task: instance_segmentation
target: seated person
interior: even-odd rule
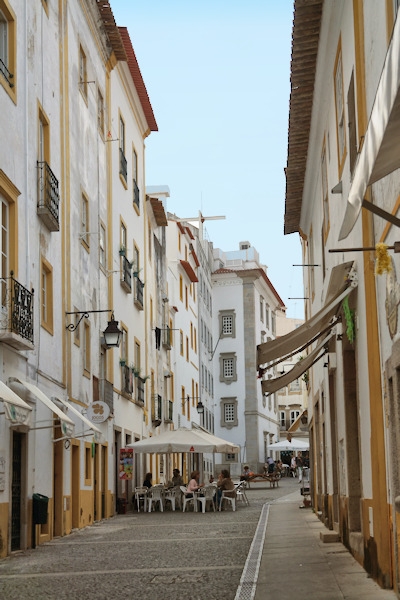
[[[148,473],[145,475],[145,479],[143,483],[143,487],[147,487],[149,490],[152,486],[152,473]]]
[[[272,457],[268,457],[266,463],[267,461],[268,469],[267,467],[268,474],[272,474],[274,472],[275,468],[275,462],[273,458]]]
[[[254,474],[250,469],[248,465],[246,465],[240,478],[240,481],[248,481],[252,476],[253,478]]]
[[[224,468],[220,473],[217,484],[218,488],[217,495],[217,499],[218,507],[222,496],[222,491],[227,491],[226,495],[230,497],[235,497],[236,493],[234,489],[234,484],[230,476],[230,472]]]
[[[173,469],[172,486],[174,487],[178,487],[184,485],[183,479],[180,473],[180,470],[176,468]]]
[[[187,487],[186,495],[187,499],[193,497],[194,492],[195,492],[202,489],[203,485],[204,484],[199,484],[199,475],[200,475],[199,471],[193,471],[191,474],[191,478]]]

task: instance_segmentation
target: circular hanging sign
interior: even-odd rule
[[[105,403],[101,401],[98,401],[91,404],[87,409],[87,417],[91,422],[95,424],[97,423],[101,423],[107,420],[110,414],[110,410],[109,406]]]

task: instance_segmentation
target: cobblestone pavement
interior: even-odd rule
[[[164,600],[195,600],[234,599],[264,504],[291,493],[299,488],[297,481],[290,478],[283,478],[278,488],[270,488],[268,484],[256,483],[247,492],[250,506],[240,503],[236,512],[229,509],[221,512],[200,513],[173,511],[119,515],[45,544],[35,549],[16,553],[0,561],[0,600],[72,600],[129,600],[157,598]]]

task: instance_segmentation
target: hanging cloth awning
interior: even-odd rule
[[[339,240],[345,239],[354,227],[364,202],[364,197],[367,187],[400,167],[400,45],[400,19],[397,19],[395,24],[375,98],[362,149],[355,169],[347,203],[346,211],[339,235]]]
[[[78,417],[89,430],[80,435],[76,435],[73,437],[84,437],[88,435],[94,435],[97,442],[101,437],[101,432],[87,417],[82,414],[70,403],[62,399],[58,398],[56,399],[64,405],[64,406]]]
[[[280,377],[272,379],[262,380],[262,393],[269,395],[281,389],[300,377],[316,362],[326,353],[325,346],[334,333],[331,331],[317,346],[313,351],[304,358],[295,364],[293,368]]]
[[[30,425],[30,418],[32,410],[31,407],[3,382],[0,380],[0,400],[3,400],[6,418],[14,425]]]
[[[354,288],[355,282],[350,280],[349,274],[353,265],[353,260],[332,268],[331,278],[326,299],[326,305],[319,311],[299,327],[293,331],[268,342],[258,345],[257,350],[257,363],[258,367],[273,360],[283,358],[294,353],[298,348],[304,347],[313,342],[318,334],[327,329],[335,325],[335,321],[331,322],[336,313],[339,304]]]
[[[37,398],[38,400],[59,417],[61,424],[61,430],[63,435],[69,438],[73,436],[75,425],[73,421],[49,398],[35,385],[19,378],[11,377],[8,381],[14,381],[21,384]]]

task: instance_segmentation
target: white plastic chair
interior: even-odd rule
[[[201,503],[202,507],[202,512],[205,513],[207,502],[211,503],[212,506],[215,513],[214,495],[215,497],[216,491],[216,486],[211,485],[209,486],[205,486],[204,489],[204,495],[201,496],[199,495],[196,496],[197,501]]]
[[[148,488],[146,487],[136,487],[135,490],[135,497],[137,505],[137,509],[139,513],[140,509],[140,505],[142,502],[144,512],[146,512],[147,508],[147,498]]]
[[[161,487],[154,487],[150,489],[150,491],[148,499],[149,509],[148,507],[148,512],[152,512],[152,503],[156,504],[158,502],[160,507],[160,511],[163,512],[163,495],[162,497],[163,488]]]
[[[188,504],[192,503],[194,508],[195,511],[196,509],[196,502],[195,504],[196,498],[194,494],[193,495],[192,497],[187,497],[187,488],[184,486],[180,486],[180,488],[183,493],[183,512],[185,512],[186,506],[186,504]]]
[[[245,489],[246,488],[245,483],[247,482],[243,481],[235,485],[235,487],[236,497],[238,501],[242,501],[244,503],[248,506],[249,504]]]
[[[166,491],[165,490],[164,496],[164,500],[165,502],[169,501],[171,503],[171,507],[172,511],[176,511],[175,510],[176,491],[174,488]]]
[[[235,491],[233,490],[222,490],[222,493],[220,498],[219,507],[219,511],[221,511],[223,502],[225,500],[230,502],[232,507],[232,510],[235,511],[236,509],[236,498],[228,495],[226,494],[231,494]]]

